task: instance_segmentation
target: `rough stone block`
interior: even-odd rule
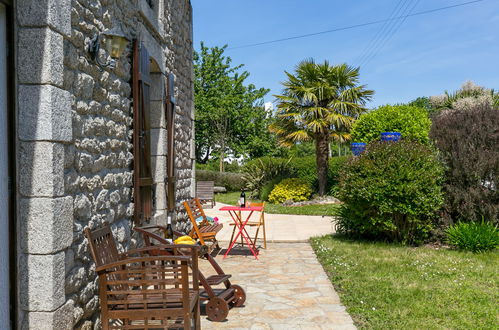
[[[151,159],[152,159],[152,163],[151,165],[152,167],[153,181],[157,183],[166,181],[165,180],[166,174],[167,169],[166,158],[165,156],[152,156]]]
[[[166,130],[164,129],[151,129],[151,154],[152,156],[159,155],[166,155],[167,151],[167,139]]]
[[[18,71],[19,83],[24,84],[50,84],[63,87],[64,76],[63,71],[63,36],[47,28],[28,28],[24,29],[20,29],[18,35]]]
[[[21,255],[19,260],[20,294],[20,300],[21,308],[26,311],[47,312],[53,312],[65,303],[65,294],[64,290],[65,276],[65,256],[64,251],[54,255]]]
[[[68,302],[54,312],[29,312],[25,320],[26,324],[22,327],[26,329],[49,330],[55,329],[62,330],[69,330],[73,328],[74,302],[73,300],[69,300]]]
[[[155,192],[155,200],[156,198],[155,205],[155,209],[158,210],[165,210],[167,207],[167,201],[165,185],[164,183],[159,183],[154,186]]]
[[[138,2],[140,14],[144,17],[149,24],[148,25],[152,27],[156,33],[160,35],[164,35],[164,26],[162,18],[163,15],[161,11],[158,12],[153,10],[145,0],[139,0]]]
[[[163,75],[159,73],[152,73],[151,75],[150,100],[153,101],[162,101],[165,90],[164,81]]]
[[[63,0],[39,0],[35,1],[29,0],[17,0],[17,17],[21,26],[38,27],[43,27],[48,26],[67,37],[71,36],[71,1]]]
[[[166,122],[165,113],[162,101],[151,101],[150,108],[151,112],[150,113],[150,124],[152,128],[166,128]]]
[[[42,140],[59,141],[68,142],[72,140],[71,96],[69,92],[50,85],[21,85],[19,88],[19,135],[20,139],[25,141]]]
[[[22,196],[31,197],[54,197],[64,195],[64,148],[62,144],[46,142],[21,142],[19,150],[19,191]]]
[[[62,198],[37,198],[21,199],[19,207],[20,211],[20,222],[21,234],[23,238],[21,245],[23,252],[34,254],[51,254],[62,250],[70,246],[73,240],[73,197],[64,197]]]

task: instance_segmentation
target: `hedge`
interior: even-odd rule
[[[243,173],[221,172],[205,170],[196,170],[196,181],[214,181],[215,186],[221,186],[225,187],[229,191],[241,191],[244,187],[244,182],[242,178]]]

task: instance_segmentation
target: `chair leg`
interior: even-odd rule
[[[262,216],[263,234],[264,242],[264,246],[265,250],[267,248],[266,243],[266,231],[265,224],[264,213]]]
[[[109,319],[104,317],[101,320],[101,326],[103,330],[108,330],[109,328]]]
[[[200,316],[200,302],[198,297],[198,302],[196,307],[195,316],[195,329],[201,329]]]
[[[264,248],[267,249],[266,242],[266,236],[265,225],[263,225],[263,235],[264,239],[263,237],[264,243]]]
[[[230,244],[231,244],[233,240],[235,234],[236,226],[233,226],[233,229],[230,241],[229,245]]]
[[[193,315],[192,311],[190,312],[184,312],[184,329],[191,329],[191,318]]]
[[[254,244],[256,245],[257,240],[260,227],[260,225],[258,225],[257,228],[256,233],[254,239]]]

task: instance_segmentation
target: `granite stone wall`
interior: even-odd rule
[[[19,219],[19,230],[26,239],[19,244],[20,310],[22,328],[43,329],[96,329],[100,327],[99,314],[98,285],[93,262],[82,230],[87,227],[94,229],[105,221],[110,223],[120,251],[137,246],[139,238],[132,232],[133,202],[133,175],[132,132],[133,114],[131,76],[132,42],[114,68],[101,69],[90,58],[85,45],[95,34],[119,25],[129,40],[139,39],[151,54],[151,130],[154,201],[154,215],[151,222],[166,224],[165,174],[166,170],[166,126],[164,110],[165,74],[172,72],[175,76],[175,96],[177,101],[175,123],[177,182],[177,206],[176,229],[187,230],[188,225],[180,203],[193,195],[193,129],[192,10],[189,0],[157,0],[151,7],[146,0],[45,0],[37,1],[19,0],[17,7],[18,91]],[[104,63],[107,59],[106,51],[101,51],[100,58]]]

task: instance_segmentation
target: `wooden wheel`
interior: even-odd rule
[[[242,287],[238,285],[232,285],[231,287],[235,290],[234,293],[235,299],[230,303],[235,307],[239,307],[243,305],[246,299],[246,294]]]
[[[224,299],[218,297],[214,297],[210,299],[206,305],[206,313],[208,317],[211,321],[220,322],[225,320],[229,312],[229,307],[227,303]]]

